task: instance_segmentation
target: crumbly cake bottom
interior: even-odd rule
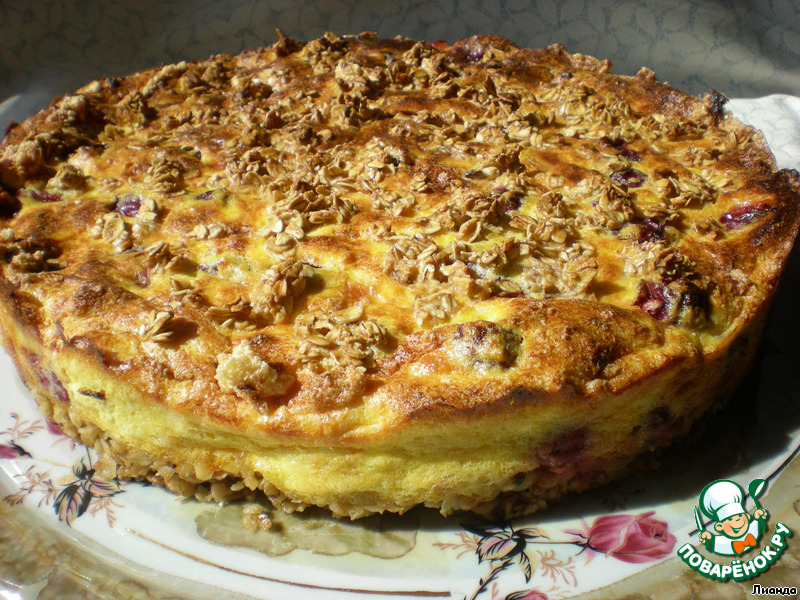
[[[54,397],[39,384],[26,381],[42,413],[71,437],[94,449],[99,457],[94,466],[95,472],[104,478],[143,481],[162,487],[180,496],[206,502],[224,502],[240,500],[255,501],[263,495],[277,508],[287,513],[302,511],[310,505],[287,495],[256,473],[243,477],[226,474],[220,479],[213,474],[198,476],[196,465],[190,462],[175,462],[134,447],[124,441],[108,436],[92,423],[73,418],[68,403]],[[656,458],[661,449],[655,449],[630,461],[629,457],[624,457],[593,473],[585,473],[574,479],[554,481],[547,489],[541,489],[532,495],[527,491],[507,492],[495,499],[469,509],[473,513],[485,516],[501,516],[507,518],[525,515],[546,508],[549,502],[569,492],[581,492],[592,489],[619,478],[635,470],[656,469],[659,464]],[[397,508],[389,506],[363,506],[341,504],[329,507],[335,515],[357,518]],[[536,481],[541,474],[548,475],[547,469],[538,469],[523,476],[526,483]]]
[[[736,387],[741,376],[753,360],[763,323],[762,319],[751,324],[749,334],[716,358],[723,364],[739,367],[735,371],[728,366],[718,380],[721,386],[714,402],[692,406],[692,413],[682,414],[673,421],[665,420],[649,448],[615,447],[601,455],[574,455],[584,465],[576,469],[569,459],[575,441],[567,436],[557,442],[559,455],[564,459],[558,464],[545,464],[516,476],[510,484],[489,494],[479,489],[450,491],[443,499],[410,503],[402,498],[397,501],[355,489],[348,503],[346,495],[321,503],[315,499],[308,503],[300,496],[279,488],[257,471],[246,468],[246,461],[224,472],[210,470],[202,466],[210,450],[200,447],[193,457],[177,460],[167,454],[156,454],[112,435],[95,425],[81,413],[80,403],[83,399],[73,397],[54,375],[53,366],[31,349],[36,343],[29,339],[24,343],[10,344],[5,340],[8,351],[44,415],[70,436],[97,451],[96,473],[106,478],[145,481],[165,488],[179,495],[203,501],[221,502],[242,499],[252,501],[264,496],[276,507],[286,512],[301,511],[313,504],[323,504],[336,516],[358,518],[386,511],[402,513],[419,504],[432,506],[445,515],[464,510],[486,516],[512,518],[532,513],[570,492],[580,492],[600,486],[634,471],[658,468],[657,456],[665,445],[684,438],[711,414],[723,406]],[[553,453],[553,448],[535,447],[530,452]],[[663,433],[663,443],[657,439]]]

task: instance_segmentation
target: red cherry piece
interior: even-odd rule
[[[776,210],[765,202],[759,202],[757,203],[738,206],[722,216],[720,221],[725,227],[729,231],[737,229],[760,219],[767,214]]]
[[[128,194],[120,198],[117,198],[117,202],[114,210],[124,216],[131,217],[136,216],[141,206],[141,198],[133,194]]]
[[[630,168],[612,173],[610,177],[618,183],[626,185],[629,188],[637,188],[643,186],[647,179],[647,175],[633,168]]]
[[[642,282],[640,285],[638,295],[633,305],[637,306],[654,318],[660,321],[664,321],[669,317],[671,305],[675,299],[673,293],[661,284],[650,282]]]
[[[33,190],[29,193],[33,199],[39,202],[46,203],[61,201],[62,197],[59,195],[55,194],[42,190]]]
[[[645,217],[639,225],[639,234],[636,240],[638,243],[642,243],[664,239],[666,231],[666,225],[662,222]]]

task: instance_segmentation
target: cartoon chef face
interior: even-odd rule
[[[715,523],[714,527],[715,531],[733,539],[743,536],[748,530],[751,519],[750,515],[746,513],[741,513],[730,516],[721,521]]]
[[[715,521],[714,529],[719,533],[734,539],[742,536],[747,532],[751,518],[743,507],[744,493],[741,487],[735,482],[728,480],[718,480],[705,487],[700,497],[701,508],[706,515]]]

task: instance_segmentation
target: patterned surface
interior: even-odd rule
[[[616,72],[633,74],[644,64],[654,70],[659,78],[691,93],[702,94],[710,87],[733,97],[786,93],[800,95],[800,0],[535,0],[405,0],[315,0],[188,0],[180,3],[151,0],[122,3],[100,0],[88,3],[75,0],[29,2],[25,0],[1,0],[0,5],[0,97],[13,105],[10,118],[21,120],[34,109],[44,107],[54,95],[64,93],[100,76],[122,75],[158,64],[189,58],[205,58],[217,52],[233,53],[276,40],[275,27],[298,39],[314,39],[329,29],[339,34],[372,30],[389,37],[399,34],[418,39],[453,41],[479,32],[503,35],[522,46],[537,47],[561,41],[569,50],[612,59]],[[25,102],[13,96],[23,93],[27,96]]]
[[[177,4],[146,0],[134,3],[55,1],[0,0],[0,129],[12,119],[21,120],[59,95],[101,76],[123,75],[156,64],[238,50],[275,41],[275,27],[298,39],[311,39],[330,29],[340,34],[372,29],[385,37],[400,34],[419,39],[452,41],[476,33],[498,33],[523,46],[538,47],[560,40],[568,49],[614,60],[616,73],[635,73],[642,64],[653,68],[659,78],[698,95],[713,87],[732,97],[758,96],[779,92],[800,95],[800,0],[687,0],[490,0],[390,1],[318,0],[314,2],[283,0],[188,0]],[[104,562],[88,548],[65,537],[63,531],[46,527],[32,511],[0,501],[0,596],[29,598],[211,598],[198,589],[177,589],[171,583]],[[694,575],[675,557],[644,573],[588,597],[675,598],[747,597],[752,585],[715,584]],[[774,517],[800,532],[799,501],[794,483],[800,475],[800,464],[797,459],[764,503]],[[794,543],[782,561],[757,581],[765,586],[800,581],[798,544]],[[758,107],[768,114],[782,107],[787,132],[796,123],[800,99],[774,98]],[[781,161],[783,166],[797,167],[795,158]]]
[[[149,489],[131,485],[122,490],[92,474],[90,457],[46,425],[38,414],[16,417],[13,392],[6,390],[0,405],[0,598],[101,600],[111,598],[212,600],[220,597],[245,600],[232,586],[234,576],[250,559],[262,575],[275,557],[298,555],[296,563],[280,563],[279,580],[299,567],[323,567],[313,584],[324,585],[340,574],[347,587],[361,580],[367,570],[384,573],[373,560],[392,560],[393,572],[426,590],[432,569],[438,577],[455,567],[464,587],[451,595],[437,587],[433,597],[543,600],[626,598],[630,600],[685,600],[705,598],[747,599],[752,585],[796,585],[800,578],[800,546],[791,540],[787,553],[765,574],[742,583],[720,583],[701,578],[674,556],[634,574],[597,539],[600,525],[620,524],[621,513],[636,514],[639,521],[657,524],[663,516],[670,521],[657,552],[661,557],[675,534],[677,547],[687,539],[693,504],[702,485],[735,469],[750,469],[766,460],[776,464],[800,442],[800,406],[797,402],[800,323],[794,318],[800,299],[800,256],[794,253],[773,308],[773,323],[765,338],[763,358],[735,402],[710,423],[698,446],[688,445],[688,454],[665,457],[663,470],[645,480],[660,503],[656,516],[650,513],[640,477],[632,478],[632,489],[609,489],[597,498],[603,508],[587,511],[566,508],[570,520],[586,514],[584,525],[557,526],[558,512],[536,516],[524,527],[498,529],[481,524],[454,534],[452,526],[438,522],[419,527],[406,521],[401,527],[345,531],[335,523],[311,522],[304,512],[297,522],[284,521],[270,540],[246,527],[232,505],[212,515],[196,503],[178,503],[156,489],[153,505],[141,502]],[[800,98],[773,96],[754,101],[738,100],[731,103],[735,115],[762,128],[781,166],[797,166],[800,158]],[[772,523],[779,520],[800,533],[799,456],[770,485],[763,502]],[[246,590],[249,598],[311,598],[302,580],[297,593],[270,593],[272,581],[257,579],[258,594]],[[118,558],[131,548],[132,556],[157,556],[155,572]],[[578,580],[594,582],[599,570],[609,574],[606,588],[580,594]],[[197,533],[212,544],[210,552],[188,570],[183,562],[200,553]],[[357,558],[341,571],[324,570],[342,551]],[[184,547],[171,535],[188,525],[193,541]],[[232,550],[236,558],[219,577],[214,567]],[[424,557],[405,563],[405,556],[421,549]],[[160,530],[171,531],[160,547],[156,539]],[[642,537],[638,534],[629,542],[641,550]],[[149,513],[129,509],[140,506],[157,508]],[[188,573],[197,583],[190,583],[176,575]],[[43,444],[31,444],[34,436],[46,436]],[[0,372],[0,381],[11,381],[14,377]],[[105,531],[105,542],[90,536]],[[341,599],[343,595],[332,592],[323,597]],[[307,535],[323,528],[325,536]],[[760,471],[739,478],[767,475]],[[592,538],[592,549],[580,548]],[[366,597],[348,592],[345,597]],[[612,512],[615,517],[595,517]]]
[[[108,555],[99,556],[91,544],[72,541],[42,519],[42,513],[25,506],[0,501],[0,597],[17,598],[88,600],[118,599],[139,600],[211,600],[221,597],[221,590],[180,579],[133,569]],[[602,600],[608,598],[624,598],[628,600],[689,600],[702,598],[745,599],[756,583],[766,587],[796,585],[800,574],[800,545],[791,542],[786,552],[769,570],[756,578],[741,582],[720,583],[702,577],[689,569],[675,556],[633,576],[596,591],[574,596],[531,589],[516,594],[500,595],[494,577],[510,565],[508,573],[515,575],[517,559],[526,558],[525,541],[510,553],[501,532],[483,531],[477,538],[464,534],[459,549],[467,559],[477,553],[486,574],[470,598],[498,599],[523,598],[530,600],[553,600],[571,597],[575,600]],[[773,481],[763,505],[769,512],[771,524],[780,521],[795,532],[800,531],[800,500],[795,482],[800,476],[800,457],[796,457],[777,480]],[[570,579],[575,566],[554,562],[552,555],[548,563],[553,581],[559,578]],[[536,528],[517,530],[510,542],[527,537],[530,546],[543,543]],[[226,589],[224,597],[229,600],[253,600],[253,596],[244,596]],[[223,519],[221,526],[235,529],[237,520]],[[305,598],[307,590],[302,590],[290,598]],[[536,579],[541,585],[547,578],[540,575]],[[436,597],[449,597],[444,594],[432,594]],[[234,536],[235,544],[244,545]]]

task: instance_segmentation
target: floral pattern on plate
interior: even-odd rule
[[[741,404],[729,412],[747,433],[748,454],[720,437],[709,442],[715,457],[734,457],[726,466],[696,460],[688,471],[679,469],[633,478],[509,524],[441,517],[427,511],[413,511],[407,515],[343,525],[321,514],[278,515],[266,506],[237,505],[222,507],[182,501],[161,489],[98,477],[93,452],[70,441],[38,412],[5,354],[0,357],[0,377],[9,384],[0,413],[0,521],[7,531],[21,531],[35,540],[28,547],[39,548],[56,533],[73,539],[74,552],[62,544],[52,564],[79,571],[86,586],[98,585],[112,572],[136,582],[135,572],[148,572],[153,579],[116,595],[94,587],[99,597],[290,598],[329,600],[384,597],[525,600],[614,597],[603,586],[626,590],[674,577],[676,567],[686,591],[714,584],[698,580],[675,556],[675,548],[697,540],[692,510],[702,486],[730,467],[732,476],[744,481],[762,476],[779,490],[780,506],[770,506],[770,513],[797,530],[796,490],[779,475],[796,453],[800,437],[800,411],[796,410],[800,375],[796,373],[798,327],[792,319],[800,296],[800,267],[790,262],[785,288],[774,304],[782,326],[770,329],[763,357]],[[780,126],[771,141],[782,166],[800,163],[800,100],[784,97],[734,102],[745,120]],[[779,585],[798,577],[789,557],[764,575]],[[12,559],[13,545],[26,536],[5,537],[0,529],[0,569],[20,562]],[[98,568],[83,561],[85,547],[101,548],[102,564]],[[37,549],[39,562],[49,564],[49,555]],[[152,589],[169,590],[168,594],[149,594]],[[45,587],[34,578],[31,590]],[[1,570],[0,580],[14,581]],[[74,597],[61,591],[55,597]]]
[[[549,579],[552,583],[546,593],[562,595],[578,585],[576,569],[581,563],[578,557],[582,557],[584,564],[592,560],[594,554],[602,554],[628,563],[644,563],[657,561],[671,556],[676,544],[676,537],[668,531],[669,527],[666,521],[655,516],[655,510],[634,515],[614,514],[598,516],[590,525],[582,520],[582,530],[564,530],[562,533],[572,535],[571,539],[553,539],[538,527],[515,528],[511,522],[497,524],[486,521],[471,521],[462,523],[464,531],[458,534],[461,542],[434,544],[440,548],[459,552],[459,557],[472,552],[477,555],[479,563],[488,565],[489,572],[481,578],[469,600],[475,600],[486,592],[491,592],[491,598],[495,597],[497,586],[491,586],[503,571],[516,565],[522,572],[526,583],[530,582],[535,571],[541,574],[541,580]],[[548,598],[548,595],[538,590],[514,591],[505,600]],[[570,555],[546,546],[565,545],[577,547],[578,551]],[[540,544],[542,549],[533,549]]]
[[[111,498],[124,491],[117,479],[105,480],[95,473],[91,450],[84,448],[85,456],[78,458],[72,467],[72,476],[62,476],[55,480],[46,462],[36,461],[14,477],[17,487],[16,491],[3,497],[4,501],[12,505],[35,502],[38,507],[52,506],[58,519],[70,526],[76,518],[88,513],[92,515],[104,514],[110,527],[114,526],[114,509],[123,507]],[[9,414],[12,424],[4,431],[0,431],[0,440],[6,440],[0,446],[0,459],[34,459],[33,455],[21,445],[25,440],[40,432],[45,432],[53,437],[53,445],[68,438],[56,425],[44,419],[36,420],[24,420],[15,412]],[[75,444],[70,442],[70,449],[75,451]]]

